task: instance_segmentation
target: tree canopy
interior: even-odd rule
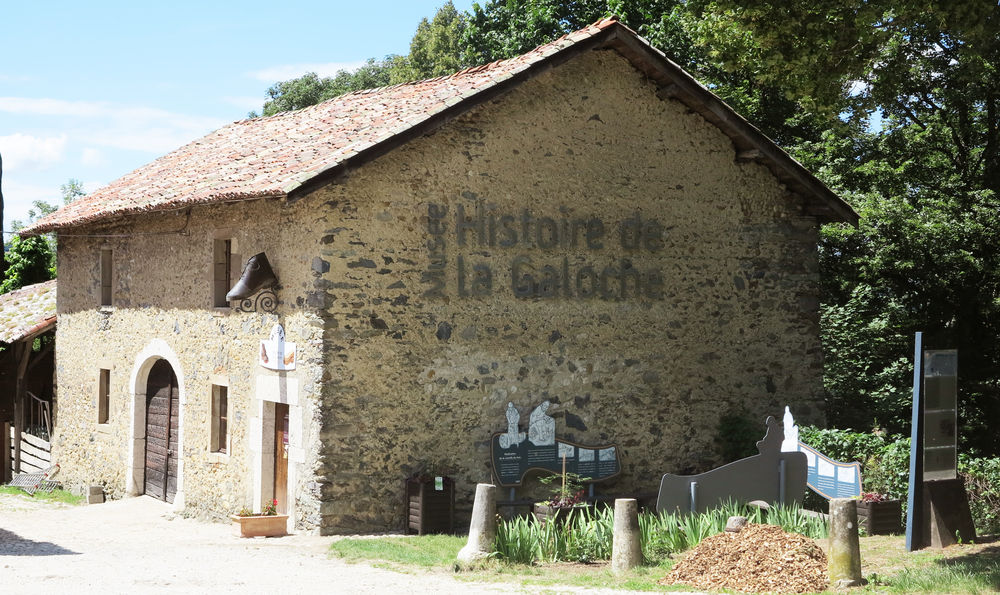
[[[466,16],[456,10],[452,2],[448,0],[437,12],[431,21],[425,18],[419,24],[410,45],[410,51],[406,56],[390,55],[380,60],[370,57],[364,65],[353,71],[341,70],[333,77],[320,77],[314,72],[286,81],[276,83],[267,90],[267,98],[262,109],[262,116],[269,116],[282,112],[304,108],[353,91],[369,89],[450,74],[470,65],[463,57],[463,37],[466,27]],[[258,113],[250,112],[249,117],[257,117]]]
[[[50,266],[53,256],[51,248],[44,237],[36,236],[24,238],[15,235],[4,255],[7,265],[5,276],[0,286],[0,294],[7,293],[25,286],[49,280],[54,278],[54,272]]]
[[[5,251],[4,258],[6,268],[0,284],[0,294],[9,292],[24,286],[56,278],[56,242],[50,233],[42,236],[22,237],[14,235]],[[12,231],[17,231],[38,219],[55,211],[60,207],[43,200],[35,200],[29,210],[27,223],[17,220],[11,222]],[[67,204],[86,194],[80,181],[71,177],[60,189],[62,204]]]

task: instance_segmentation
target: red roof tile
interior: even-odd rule
[[[516,58],[470,68],[448,76],[343,95],[314,106],[269,117],[243,120],[229,124],[144,166],[45,217],[21,232],[30,235],[135,213],[175,209],[197,204],[269,197],[283,197],[313,189],[340,168],[358,164],[393,147],[422,126],[428,126],[457,111],[463,111],[528,75],[539,63],[552,61],[557,54],[608,38],[615,34],[635,39],[647,50],[661,55],[614,19],[604,19]],[[696,93],[710,94],[675,65],[672,66],[697,86]]]

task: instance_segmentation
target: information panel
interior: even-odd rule
[[[948,480],[957,478],[957,350],[924,350],[924,477],[924,481]]]
[[[856,462],[846,463],[832,460],[806,444],[797,442],[797,451],[805,453],[807,460],[807,485],[815,492],[826,499],[837,498],[856,498],[861,496],[861,489],[860,464]]]
[[[560,474],[565,466],[566,472],[578,475],[584,484],[607,479],[619,473],[621,468],[618,450],[616,445],[588,446],[557,439],[555,435],[555,420],[546,413],[551,402],[546,401],[531,411],[528,432],[521,432],[519,426],[520,414],[513,404],[509,403],[505,414],[507,421],[507,431],[495,434],[491,441],[491,457],[496,478],[499,484],[504,487],[520,486],[525,474],[531,470],[541,470]]]
[[[495,474],[501,486],[508,487],[518,486],[522,483],[524,475],[531,470],[543,470],[558,474],[562,472],[564,456],[566,472],[579,475],[583,483],[589,483],[610,478],[620,472],[620,464],[616,445],[609,445],[597,447],[584,446],[558,440],[552,445],[536,446],[527,440],[505,448],[500,445],[501,434],[494,434],[492,441],[492,455]]]

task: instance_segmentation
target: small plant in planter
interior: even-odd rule
[[[539,479],[542,484],[551,486],[551,497],[547,500],[534,506],[533,510],[537,519],[544,522],[550,519],[557,520],[564,520],[570,516],[572,510],[586,507],[583,484],[588,478],[582,477],[577,474],[564,471],[560,474],[550,475]]]
[[[898,499],[893,499],[883,494],[862,491],[862,495],[856,506],[859,525],[868,535],[897,534],[902,532],[902,502]]]
[[[277,513],[277,499],[272,499],[270,503],[265,504],[260,512],[252,512],[248,507],[243,507],[235,514],[230,516],[240,537],[253,537],[262,536],[266,537],[283,536],[287,534],[287,523],[288,515]]]

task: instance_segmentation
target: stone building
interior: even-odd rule
[[[402,527],[404,478],[423,470],[446,473],[457,480],[459,508],[469,508],[474,483],[491,480],[490,436],[504,429],[509,402],[524,419],[545,400],[559,437],[584,444],[617,444],[622,471],[600,490],[620,494],[655,490],[661,473],[703,467],[717,461],[716,429],[720,414],[743,409],[759,420],[790,403],[802,420],[822,416],[821,352],[818,329],[817,231],[823,221],[857,221],[854,211],[802,167],[664,56],[615,20],[602,21],[521,56],[430,80],[354,93],[302,110],[232,123],[119,179],[40,221],[27,233],[57,232],[59,245],[58,427],[53,446],[65,483],[103,486],[114,497],[149,493],[195,515],[217,517],[276,498],[296,528],[326,533]],[[241,304],[225,300],[249,256],[265,253],[279,284]],[[275,365],[276,333],[284,335],[285,349]]]

